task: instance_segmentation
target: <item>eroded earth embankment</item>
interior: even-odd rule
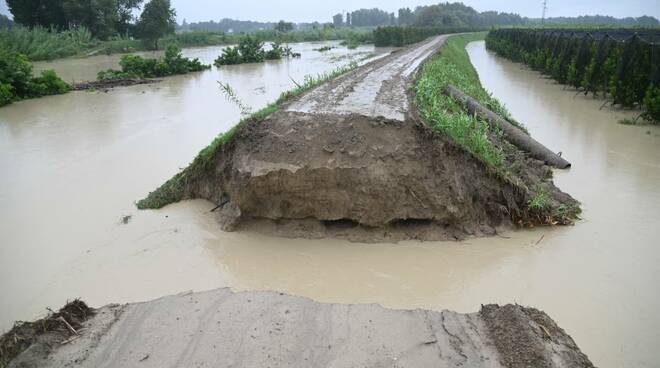
[[[95,316],[85,323],[79,337],[62,344],[44,338],[17,357],[8,367],[38,367],[51,368],[74,367],[298,367],[485,367],[589,368],[593,366],[568,335],[543,312],[515,305],[484,305],[479,313],[463,314],[448,311],[438,312],[422,310],[390,310],[377,305],[350,305],[318,303],[308,299],[271,292],[249,292],[235,293],[228,289],[219,289],[210,292],[181,294],[144,303],[106,306],[96,311]]]
[[[276,111],[263,120],[253,120],[239,126],[234,135],[211,155],[210,162],[201,169],[179,175],[174,198],[205,198],[218,204],[218,220],[226,231],[250,229],[292,237],[337,237],[366,242],[380,241],[458,239],[471,235],[493,235],[498,226],[525,222],[530,195],[527,189],[542,183],[549,198],[559,201],[574,201],[551,184],[551,170],[542,162],[525,158],[516,163],[523,179],[517,183],[503,178],[445,136],[437,133],[420,120],[412,102],[411,89],[417,72],[425,61],[439,50],[446,40],[446,36],[440,36],[395,53],[345,74],[285,103]],[[157,191],[149,197],[163,195]]]

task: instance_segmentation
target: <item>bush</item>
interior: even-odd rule
[[[121,71],[111,69],[97,73],[97,80],[127,79],[136,78],[154,78],[200,71],[209,69],[210,65],[203,64],[196,58],[194,59],[184,58],[181,53],[181,49],[177,46],[172,44],[167,47],[164,58],[160,59],[146,58],[136,55],[123,55],[120,61]]]
[[[0,83],[0,106],[4,106],[10,104],[13,100],[12,86],[9,84],[4,83]]]
[[[263,62],[266,60],[278,60],[287,57],[300,57],[300,54],[293,52],[291,48],[287,46],[283,46],[278,42],[273,43],[270,50],[264,51],[264,42],[254,36],[247,35],[241,39],[238,45],[234,47],[229,47],[225,48],[220,56],[215,60],[214,64],[219,67],[225,65],[233,65],[245,63],[254,63]]]
[[[643,103],[645,111],[645,118],[652,121],[660,122],[660,86],[652,86],[648,88],[648,89],[645,97]]]
[[[63,94],[71,90],[71,87],[60,78],[57,75],[54,70],[43,70],[40,77],[34,77],[29,83],[30,97],[39,97],[49,95]]]
[[[18,100],[65,93],[72,88],[56,75],[53,70],[43,70],[40,77],[33,77],[32,72],[32,67],[25,55],[0,49],[0,106],[6,105]]]

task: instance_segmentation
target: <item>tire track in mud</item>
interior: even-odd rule
[[[407,95],[408,88],[412,85],[414,73],[423,62],[443,45],[448,36],[438,36],[419,45],[402,50],[323,85],[307,93],[301,98],[288,106],[286,111],[316,114],[338,114],[343,115],[356,114],[371,117],[380,117],[392,120],[403,121],[410,107],[410,102]]]

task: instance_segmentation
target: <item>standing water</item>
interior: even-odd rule
[[[299,62],[249,65],[192,75],[173,77],[153,86],[136,86],[103,93],[76,93],[18,103],[0,110],[0,169],[5,174],[0,196],[0,328],[7,328],[14,319],[31,319],[47,306],[58,307],[68,298],[81,297],[96,307],[108,303],[146,300],[190,289],[201,290],[229,286],[237,290],[277,290],[326,302],[377,303],[393,308],[451,309],[461,312],[476,312],[482,303],[518,303],[542,308],[571,334],[596,365],[603,367],[654,367],[660,365],[655,346],[660,337],[657,310],[660,306],[660,297],[653,291],[660,280],[660,250],[653,246],[660,233],[656,226],[660,218],[660,130],[656,127],[627,127],[615,122],[628,114],[599,110],[600,101],[573,97],[574,93],[485,51],[483,43],[473,43],[468,50],[486,88],[493,92],[538,140],[563,153],[574,165],[571,171],[555,173],[557,185],[583,202],[584,220],[573,227],[513,231],[498,237],[455,242],[358,245],[336,240],[291,240],[246,233],[221,233],[209,211],[214,205],[204,201],[186,201],[158,211],[136,211],[132,203],[173,175],[216,135],[238,120],[238,109],[226,103],[218,93],[215,80],[229,81],[245,102],[257,108],[291,85],[289,74],[295,78],[332,67],[333,56],[307,51]],[[69,79],[80,78],[81,68],[70,67]],[[126,225],[120,218],[132,215]]]

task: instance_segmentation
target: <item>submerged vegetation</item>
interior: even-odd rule
[[[581,91],[609,99],[612,104],[627,108],[643,108],[642,117],[651,122],[660,123],[660,49],[658,42],[660,38],[660,30],[629,29],[589,30],[551,29],[503,29],[491,31],[486,39],[487,48],[494,51],[499,55],[518,62],[522,62],[564,84],[569,85]]]
[[[121,71],[111,69],[104,71],[98,72],[98,80],[132,79],[133,78],[153,78],[202,71],[210,68],[212,66],[203,64],[197,59],[191,59],[182,57],[181,50],[177,45],[169,45],[166,50],[165,55],[162,59],[144,58],[137,55],[123,55],[120,61]]]
[[[218,67],[225,65],[232,65],[248,63],[256,63],[263,62],[267,60],[278,60],[287,57],[300,57],[300,53],[294,53],[291,48],[287,46],[283,46],[278,42],[272,43],[270,50],[264,50],[264,42],[253,36],[247,35],[240,40],[238,45],[234,47],[229,47],[225,48],[220,56],[215,60],[214,64]]]
[[[0,49],[0,106],[4,106],[16,101],[32,98],[65,93],[70,91],[71,87],[60,78],[57,75],[53,70],[46,70],[42,71],[40,76],[33,76],[32,71],[32,66],[24,55],[15,52],[11,52]]]
[[[446,136],[469,152],[502,179],[518,188],[528,199],[526,205],[527,216],[522,219],[514,218],[514,220],[533,223],[553,224],[558,223],[571,223],[581,213],[577,204],[566,204],[550,201],[542,186],[529,187],[518,177],[519,165],[514,158],[509,158],[512,154],[512,146],[502,138],[502,131],[474,115],[468,113],[461,104],[442,92],[449,85],[453,85],[473,98],[479,103],[525,131],[523,127],[513,120],[507,110],[481,86],[479,78],[470,61],[465,46],[470,42],[483,39],[486,33],[475,33],[466,35],[454,36],[449,39],[439,55],[427,62],[421,70],[414,88],[416,104],[424,121],[437,131]]]
[[[248,122],[262,120],[277,110],[279,106],[291,98],[295,97],[313,88],[352,70],[358,67],[357,63],[353,62],[345,66],[337,68],[329,72],[313,76],[306,76],[302,84],[296,84],[296,88],[282,93],[278,99],[264,108],[240,120],[240,122],[228,131],[215,138],[212,143],[200,152],[191,164],[145,198],[137,202],[137,208],[142,209],[158,209],[170,204],[183,200],[186,194],[186,185],[191,182],[193,178],[204,173],[214,162],[214,158],[221,146],[233,138],[238,128]]]

